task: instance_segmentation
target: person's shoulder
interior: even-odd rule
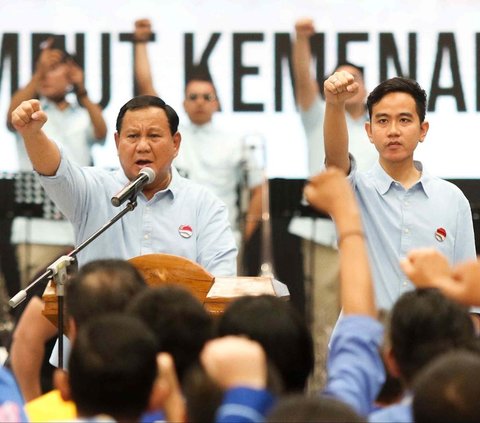
[[[443,193],[447,193],[461,198],[466,198],[463,192],[457,185],[450,181],[440,177],[436,176],[429,175],[429,182],[439,191]]]
[[[368,417],[368,422],[372,423],[395,422],[413,422],[413,418],[411,404],[402,403],[396,404],[382,408],[371,413]]]
[[[225,205],[210,189],[192,180],[183,177],[178,174],[178,180],[177,184],[180,194],[190,199],[191,205],[197,205],[203,207],[207,205],[220,207]]]

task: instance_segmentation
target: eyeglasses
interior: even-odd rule
[[[195,101],[199,98],[202,98],[204,101],[209,102],[216,100],[216,96],[214,94],[208,93],[198,94],[200,93],[191,93],[187,95],[187,99],[191,101]]]

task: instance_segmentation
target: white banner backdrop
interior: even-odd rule
[[[319,56],[318,67],[325,74],[331,71],[340,57],[364,67],[367,86],[370,90],[383,78],[400,74],[414,76],[430,96],[428,116],[431,129],[424,144],[419,147],[417,155],[432,173],[448,178],[480,178],[479,154],[480,104],[480,3],[473,0],[384,0],[194,0],[76,1],[62,0],[0,0],[0,119],[6,121],[11,90],[28,82],[32,69],[32,59],[40,34],[51,33],[64,35],[67,50],[75,56],[83,53],[87,88],[93,101],[103,101],[109,130],[107,146],[95,149],[96,163],[105,166],[117,166],[117,158],[113,140],[114,124],[117,111],[133,94],[133,46],[129,40],[135,19],[147,17],[152,20],[156,38],[149,46],[155,86],[161,97],[179,112],[181,119],[186,119],[182,107],[185,72],[190,51],[195,62],[205,58],[216,85],[223,110],[215,118],[217,123],[250,135],[260,135],[265,139],[267,150],[267,172],[270,177],[306,177],[306,152],[304,135],[294,103],[291,78],[287,57],[295,21],[301,17],[313,17],[318,33],[314,50]],[[1,124],[0,129],[1,148],[0,169],[16,170],[15,137]]]

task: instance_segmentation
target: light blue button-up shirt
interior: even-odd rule
[[[452,264],[476,258],[473,224],[471,209],[468,201],[459,188],[449,182],[433,176],[424,171],[420,162],[413,162],[422,175],[418,182],[406,191],[401,184],[394,180],[386,173],[378,162],[367,172],[357,172],[355,161],[351,156],[352,169],[349,176],[354,186],[361,210],[364,229],[366,236],[371,268],[373,274],[377,304],[379,308],[390,309],[399,296],[414,287],[402,271],[399,264],[400,259],[406,256],[409,251],[415,248],[432,247],[443,253]]]
[[[215,276],[229,276],[236,275],[236,262],[237,250],[229,222],[225,205],[206,189],[179,176],[176,170],[172,167],[172,180],[167,189],[157,192],[150,201],[140,192],[137,198],[138,205],[134,211],[128,213],[79,253],[77,257],[80,265],[96,259],[107,258],[117,258],[128,259],[136,256],[153,253],[166,253],[185,257],[198,263]],[[111,205],[110,198],[129,182],[121,169],[113,171],[92,167],[79,167],[63,157],[56,175],[51,177],[42,176],[41,181],[47,193],[74,226],[76,245],[82,242],[122,210]]]

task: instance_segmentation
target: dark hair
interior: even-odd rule
[[[128,311],[140,319],[150,328],[157,338],[159,352],[167,352],[172,355],[179,380],[182,383],[186,369],[199,361],[199,355],[206,341],[213,337],[212,319],[203,306],[192,294],[182,287],[174,285],[167,286],[153,287],[140,293],[129,305]]]
[[[107,312],[119,312],[124,311],[127,305],[134,296],[146,286],[144,279],[135,267],[127,261],[118,259],[104,259],[90,262],[81,267],[79,272],[70,280],[66,284],[65,302],[67,315],[73,319],[78,327],[82,325],[91,318]]]
[[[177,132],[179,123],[179,118],[175,110],[158,97],[149,95],[142,95],[133,98],[122,106],[118,114],[116,122],[116,131],[120,133],[125,113],[129,110],[134,110],[151,107],[156,107],[164,110],[168,120],[171,135],[173,135]]]
[[[306,385],[306,381],[312,370],[314,361],[312,337],[306,323],[300,314],[291,304],[273,296],[263,295],[243,297],[232,302],[225,310],[218,323],[218,336],[235,335],[245,335],[261,344],[265,351],[268,359],[276,366],[280,375],[286,392],[303,391]]]
[[[322,396],[309,396],[296,394],[281,398],[271,411],[266,418],[266,422],[275,423],[293,423],[300,422],[305,423],[328,422],[347,422],[358,423],[367,421],[361,418],[351,407],[344,403],[333,398]]]
[[[100,414],[107,414],[113,417],[116,421],[129,420],[133,421],[138,420],[141,414],[146,410],[157,372],[156,357],[156,344],[155,337],[143,323],[131,316],[118,314],[109,314],[91,320],[79,330],[77,338],[73,344],[68,366],[71,394],[81,417],[89,417]]]
[[[221,105],[220,100],[218,97],[217,90],[212,78],[209,70],[207,66],[195,65],[186,76],[185,83],[185,95],[186,93],[187,87],[190,82],[195,82],[197,81],[202,82],[206,82],[211,84],[218,104],[218,111],[221,111]]]
[[[416,104],[416,110],[421,123],[425,121],[427,96],[425,90],[423,90],[417,82],[413,80],[401,77],[394,77],[379,84],[369,95],[367,99],[367,104],[370,120],[372,119],[372,112],[373,106],[382,100],[382,98],[391,93],[402,92],[412,96]]]
[[[466,351],[453,351],[439,357],[420,373],[414,385],[413,413],[415,422],[455,422],[475,423],[480,421],[480,408],[477,401],[480,396],[480,354]]]
[[[420,289],[403,294],[397,301],[393,308],[391,316],[390,333],[391,347],[402,376],[407,383],[411,382],[416,374],[427,364],[436,357],[445,352],[457,348],[473,348],[475,343],[474,327],[467,308],[445,297],[436,289]]]
[[[221,405],[224,394],[224,390],[212,380],[200,364],[197,364],[192,366],[186,371],[182,390],[186,401],[187,421],[190,423],[195,423],[214,422],[217,410]]]
[[[216,92],[215,86],[209,70],[206,66],[197,65],[190,69],[190,70],[186,76],[185,85],[185,89],[189,82],[195,81],[199,81],[211,83],[213,87],[215,92]]]

